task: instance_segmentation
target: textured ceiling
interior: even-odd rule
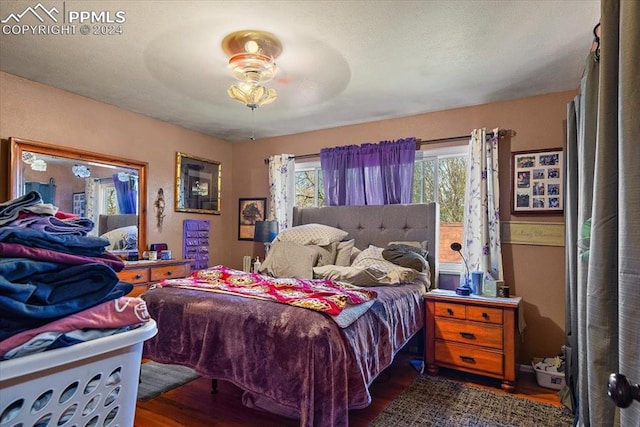
[[[0,66],[1,70],[229,141],[246,140],[254,131],[256,139],[290,134],[573,89],[578,85],[600,13],[600,0],[492,1],[488,0],[442,1],[149,1],[40,1],[13,1],[1,0]],[[228,98],[226,91],[233,81],[220,43],[226,34],[242,29],[257,29],[272,32],[282,40],[283,52],[277,61],[279,73],[269,85],[279,92],[276,102],[252,111]],[[85,21],[91,32],[83,36],[80,21],[71,12],[102,12],[102,19],[125,19],[124,23],[104,25]],[[23,34],[23,25],[56,26],[75,25],[75,34],[41,35]],[[108,30],[109,25],[120,25],[123,34],[97,35],[93,31]],[[40,12],[41,22],[31,11]]]

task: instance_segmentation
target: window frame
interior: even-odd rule
[[[438,162],[442,159],[466,156],[468,160],[469,154],[468,144],[464,143],[442,147],[429,148],[427,145],[416,152],[416,162],[431,160]],[[464,266],[462,259],[458,263],[446,262],[442,262],[438,260],[438,270],[439,274],[458,274],[463,272]],[[434,189],[433,200],[439,201],[439,167],[434,168],[435,173],[434,182]],[[421,203],[424,201],[415,201],[412,203]],[[421,196],[424,196],[424,191],[421,191]],[[437,225],[440,229],[440,224]]]
[[[316,185],[314,187],[314,207],[319,207],[318,203],[320,198],[319,197],[319,191],[321,191],[318,187],[317,183],[319,182],[319,173],[321,173],[321,164],[319,160],[312,160],[314,161],[303,162],[299,163],[294,161],[294,174],[301,172],[314,171],[314,177]],[[294,202],[294,206],[296,206],[295,201],[297,201],[297,187],[295,192]],[[298,165],[302,166],[299,169]]]
[[[442,159],[466,156],[468,160],[469,154],[468,144],[465,142],[461,144],[433,147],[427,145],[423,145],[420,150],[416,150],[416,163],[428,160],[435,160],[436,164]],[[445,262],[438,261],[438,271],[442,274],[458,274],[464,271],[464,264],[461,258],[459,263]],[[295,162],[295,173],[312,170],[316,170],[316,182],[318,182],[318,171],[321,171],[320,160],[311,160],[313,161]],[[433,200],[439,201],[439,168],[436,166],[435,170]],[[314,196],[314,206],[318,207],[319,193],[320,189],[316,186]],[[424,191],[420,191],[422,201],[414,201],[411,203],[423,203]],[[420,172],[423,173],[424,169]]]

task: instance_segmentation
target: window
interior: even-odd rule
[[[417,151],[414,172],[413,203],[429,203],[437,200],[440,208],[439,269],[442,273],[458,273],[462,266],[459,254],[450,250],[450,244],[455,241],[461,242],[462,238],[464,204],[468,150],[467,145],[422,150]],[[296,206],[324,206],[322,175],[319,161],[314,162],[296,163]]]
[[[427,203],[438,200],[440,212],[439,237],[439,269],[441,273],[458,273],[462,266],[459,254],[450,249],[451,242],[461,242],[462,238],[468,148],[464,146],[459,146],[417,151],[416,156],[416,162],[414,170],[414,180],[413,203]]]
[[[316,207],[325,205],[324,200],[322,175],[322,171],[319,162],[310,162],[306,163],[296,163],[295,168],[296,192],[295,205],[301,207]]]

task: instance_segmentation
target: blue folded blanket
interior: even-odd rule
[[[0,258],[0,332],[0,341],[20,332],[37,327],[73,313],[81,311],[96,305],[125,295],[132,290],[132,285],[120,282],[114,270],[108,266],[100,263],[93,263],[78,265],[68,265],[21,258]]]
[[[38,204],[43,203],[41,196],[37,191],[32,191],[22,196],[0,204],[0,225],[3,225],[12,221],[18,218],[19,214],[24,207],[26,207]]]
[[[105,247],[111,244],[108,239],[91,236],[79,236],[68,234],[58,235],[35,229],[22,227],[0,227],[0,242],[15,243],[19,243],[29,246],[53,250],[69,254],[92,256],[101,256],[105,251]]]

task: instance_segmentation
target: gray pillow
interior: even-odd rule
[[[422,272],[428,269],[428,263],[426,259],[428,252],[423,249],[408,245],[400,244],[391,244],[382,251],[382,255],[384,259],[402,267],[411,268],[419,272]]]

